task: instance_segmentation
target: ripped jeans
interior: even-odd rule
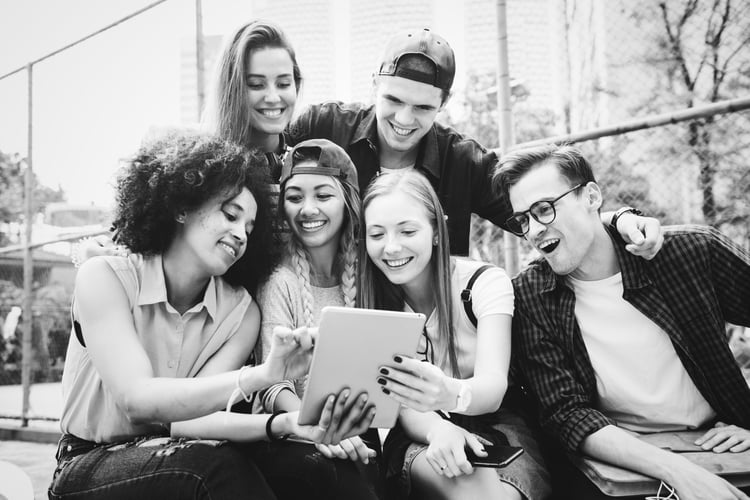
[[[139,500],[196,499],[233,499],[274,500],[274,496],[254,462],[228,442],[220,441],[162,437],[142,438],[122,443],[98,444],[65,434],[60,441],[56,457],[58,462],[48,493],[50,499],[135,499]]]

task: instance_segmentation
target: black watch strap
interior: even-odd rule
[[[638,216],[642,215],[642,212],[636,208],[632,207],[622,207],[616,211],[611,220],[611,224],[613,228],[617,229],[617,223],[621,216],[626,213],[631,213]]]

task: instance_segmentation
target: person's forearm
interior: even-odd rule
[[[406,407],[402,407],[399,414],[399,420],[407,436],[413,441],[421,443],[428,443],[427,435],[434,424],[439,423],[442,419],[436,412],[420,412]]]
[[[295,393],[290,390],[284,389],[279,392],[275,399],[273,406],[273,411],[278,412],[283,411],[290,412],[299,410],[301,404],[301,400]]]
[[[228,399],[237,386],[238,370],[204,377],[188,378],[152,378],[133,381],[124,401],[120,402],[123,410],[131,421],[135,423],[157,422],[166,423],[192,419],[204,416],[226,407]],[[269,385],[276,380],[271,380],[265,365],[247,368],[242,371],[241,387],[248,395]]]
[[[664,481],[673,485],[675,475],[679,474],[678,469],[684,459],[673,453],[654,446],[643,441],[623,430],[611,425],[602,428],[586,437],[581,444],[580,448],[583,453],[599,460],[641,473]]]
[[[171,436],[176,437],[182,437],[208,439],[227,440],[237,442],[253,442],[267,439],[265,427],[269,416],[237,413],[228,413],[220,411],[190,420],[171,423]]]
[[[480,415],[495,412],[501,404],[507,389],[507,376],[500,372],[496,372],[473,377],[464,381],[471,386],[472,396],[471,403],[466,411],[461,413],[468,415]]]
[[[602,223],[608,226],[612,224],[611,223],[612,219],[615,214],[615,211],[605,211],[607,212],[602,212],[601,211],[600,216]]]

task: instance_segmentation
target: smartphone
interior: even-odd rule
[[[487,453],[487,457],[480,457],[474,454],[470,448],[466,448],[466,454],[469,461],[473,466],[479,467],[504,468],[524,452],[522,447],[499,445],[497,446],[484,446]]]

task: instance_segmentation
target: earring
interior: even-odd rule
[[[433,240],[433,246],[437,246],[438,244],[438,240],[439,239],[435,238]]]

